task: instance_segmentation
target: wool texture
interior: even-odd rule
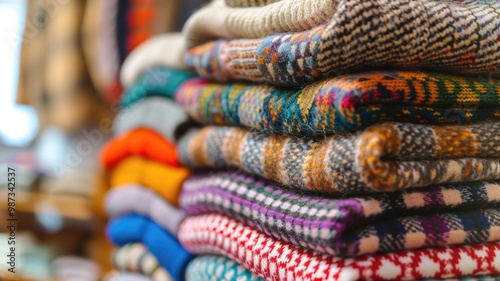
[[[187,41],[187,47],[193,47],[214,39],[221,38],[257,38],[278,33],[303,31],[328,22],[335,13],[340,0],[330,0],[326,1],[322,0],[299,0],[275,1],[263,7],[242,8],[226,6],[225,0],[214,0],[211,3],[200,9],[191,16],[183,27],[183,33]]]
[[[186,112],[174,102],[166,98],[153,96],[141,100],[133,104],[129,107],[119,111],[114,120],[112,129],[115,136],[122,135],[139,128],[147,128],[155,131],[171,143],[176,143],[176,132],[181,124],[185,123],[188,119]]]
[[[500,274],[500,267],[497,261],[500,257],[500,243],[490,243],[471,246],[463,246],[406,251],[395,253],[346,259],[334,257],[291,245],[272,238],[242,223],[219,214],[213,214],[186,218],[179,228],[179,239],[182,245],[189,251],[196,254],[210,254],[223,255],[243,265],[253,273],[267,280],[274,281],[309,281],[340,280],[344,281],[357,280],[413,280],[425,278],[450,278],[488,274]]]
[[[171,167],[152,161],[147,160],[139,157],[129,157],[118,164],[113,170],[108,173],[108,187],[113,187],[111,188],[126,186],[126,184],[138,184],[149,188],[157,193],[167,201],[175,206],[178,206],[180,191],[182,187],[182,183],[189,177],[190,171],[183,167]]]
[[[264,6],[273,3],[278,2],[283,0],[225,0],[225,4],[230,7],[249,7]]]
[[[131,243],[123,246],[114,251],[112,258],[114,267],[118,270],[126,272],[131,272],[140,273],[151,278],[152,281],[171,281],[173,279],[164,268],[160,266],[158,260],[148,250],[142,243]]]
[[[189,263],[186,272],[186,281],[224,281],[228,280],[245,281],[264,281],[263,279],[255,275],[241,265],[232,260],[222,256],[208,255],[204,255],[195,258]]]
[[[324,78],[348,73],[363,68],[383,68],[432,69],[448,72],[476,75],[480,74],[498,76],[500,63],[500,41],[496,32],[500,23],[500,17],[497,12],[500,8],[500,2],[468,0],[455,1],[411,0],[372,0],[368,1],[350,0],[343,0],[339,4],[329,22],[306,31],[293,33],[277,34],[257,39],[240,39],[212,42],[193,48],[187,53],[186,64],[196,70],[200,76],[226,82],[230,80],[246,80],[290,86],[300,86]],[[283,3],[291,1],[282,1],[275,4]]]
[[[402,123],[385,123],[372,126],[360,133],[345,135],[337,135],[320,139],[302,139],[273,134],[265,134],[232,127],[206,127],[201,130],[191,130],[179,141],[178,152],[181,163],[191,168],[220,168],[230,166],[276,181],[281,184],[292,188],[319,191],[325,193],[339,193],[350,194],[371,191],[391,191],[445,183],[500,179],[500,122],[460,126],[431,126]]]
[[[130,87],[137,80],[140,75],[155,66],[162,66],[180,70],[187,69],[183,59],[186,49],[185,39],[183,37],[181,33],[167,33],[154,36],[150,38],[141,44],[128,55],[123,64],[120,73],[120,79],[124,88]]]
[[[142,73],[134,83],[134,84],[127,88],[124,93],[121,100],[121,107],[126,108],[139,101],[147,97],[159,96],[173,99],[175,92],[183,83],[189,79],[195,77],[194,73],[186,71],[171,69],[159,66],[152,66]]]
[[[169,166],[174,167],[179,167],[181,166],[179,162],[175,145],[171,143],[153,130],[145,128],[139,128],[120,136],[116,137],[106,144],[101,153],[101,163],[108,169],[112,169],[121,161],[131,156],[137,156]]]
[[[184,281],[184,274],[187,265],[192,258],[192,255],[184,249],[177,239],[148,218],[140,215],[130,215],[111,220],[108,224],[106,232],[109,240],[117,246],[123,246],[130,243],[143,243],[147,248],[156,258],[161,266],[166,269],[173,279],[177,281]]]
[[[355,131],[383,121],[393,121],[426,124],[459,123],[474,122],[491,119],[500,120],[500,80],[489,81],[442,74],[411,71],[375,71],[327,79],[308,85],[301,90],[283,89],[267,85],[251,85],[242,83],[226,84],[211,83],[203,79],[195,78],[188,81],[176,92],[175,99],[188,113],[192,118],[204,124],[231,125],[241,126],[260,131],[303,136],[322,135],[348,131]]]
[[[492,209],[500,207],[500,182],[481,182],[450,184],[408,192],[378,193],[371,196],[332,199],[316,195],[300,193],[275,186],[272,182],[240,172],[220,172],[193,176],[184,182],[180,200],[181,207],[189,216],[212,213],[221,213],[240,221],[274,238],[290,244],[337,256],[355,256],[372,253],[392,252],[407,249],[454,244],[477,243],[495,240],[500,240],[500,212]]]
[[[170,204],[163,198],[152,190],[146,187],[135,184],[129,184],[108,190],[105,200],[105,207],[108,217],[113,218],[133,213],[140,214],[148,217],[166,230],[170,232],[173,236],[177,236],[177,229],[182,220],[185,218],[185,213],[181,210],[176,208]]]

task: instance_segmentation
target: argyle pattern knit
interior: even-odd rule
[[[186,270],[186,281],[224,281],[228,280],[245,281],[264,281],[263,279],[255,275],[245,268],[234,261],[225,257],[221,256],[207,255],[209,256],[200,256],[192,260],[189,264]]]
[[[112,257],[113,266],[120,271],[140,273],[150,277],[152,281],[169,281],[174,280],[163,267],[160,266],[157,259],[152,255],[144,245],[139,243],[129,243],[115,250]]]
[[[445,248],[435,248],[409,251],[350,259],[338,258],[297,247],[272,238],[244,224],[238,222],[223,215],[214,214],[192,217],[188,217],[181,225],[179,231],[179,238],[181,243],[188,251],[198,254],[214,254],[223,255],[234,260],[265,280],[278,281],[288,280],[292,281],[312,281],[335,280],[351,281],[358,280],[413,280],[427,278],[455,278],[463,276],[469,276],[500,273],[500,267],[497,262],[500,257],[500,244],[495,243]]]
[[[144,72],[140,76],[133,84],[133,85],[126,89],[122,96],[121,102],[120,104],[122,108],[126,108],[138,101],[150,96],[160,96],[169,98],[173,98],[175,91],[187,80],[194,77],[195,74],[187,71],[177,70],[161,66],[151,66]]]
[[[401,123],[387,123],[375,125],[358,134],[332,136],[317,140],[295,138],[273,134],[268,135],[231,127],[205,127],[200,131],[194,130],[189,132],[179,141],[178,150],[180,161],[188,167],[220,168],[230,166],[274,180],[283,185],[293,188],[313,190],[329,193],[339,193],[350,194],[371,191],[389,191],[433,185],[442,183],[500,179],[500,122],[460,126],[430,126]]]
[[[367,1],[345,0],[340,2],[329,22],[306,31],[294,33],[276,34],[256,39],[239,39],[211,42],[192,49],[187,53],[186,63],[197,71],[200,76],[220,81],[241,80],[300,86],[322,78],[348,73],[361,68],[388,67],[407,68],[411,69],[422,68],[456,73],[479,74],[498,76],[500,61],[500,42],[497,31],[500,24],[500,2],[468,0],[453,1],[413,0],[373,0]]]
[[[332,199],[314,195],[300,193],[274,186],[273,183],[241,172],[221,172],[194,176],[184,183],[179,204],[188,215],[197,215],[211,213],[223,213],[283,242],[333,255],[354,256],[377,252],[387,252],[432,246],[478,242],[500,239],[500,215],[500,211],[490,210],[479,210],[485,208],[498,208],[500,204],[500,182],[482,182],[451,184],[409,192],[381,193],[366,197],[339,199]]]
[[[472,122],[490,119],[500,120],[500,80],[481,80],[457,76],[411,71],[375,71],[331,78],[311,84],[299,90],[278,88],[269,85],[229,84],[219,84],[196,78],[188,81],[176,92],[175,99],[194,119],[202,123],[209,124],[242,126],[260,131],[305,136],[330,134],[347,131],[355,131],[382,121],[394,121],[426,124],[457,123]]]

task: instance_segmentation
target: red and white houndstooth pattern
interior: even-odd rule
[[[278,281],[312,281],[337,280],[341,281],[360,280],[410,280],[426,278],[450,278],[488,274],[500,274],[500,243],[494,243],[470,246],[409,251],[373,256],[368,256],[351,259],[346,259],[324,255],[278,241],[246,225],[222,215],[211,214],[192,217],[188,217],[181,225],[179,229],[179,240],[188,251],[198,254],[220,254],[233,259],[247,268],[254,273],[268,280]]]

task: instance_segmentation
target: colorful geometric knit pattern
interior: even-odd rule
[[[164,268],[159,265],[158,261],[147,249],[143,244],[137,243],[131,243],[123,246],[114,251],[112,259],[115,269],[122,271],[140,273],[150,277],[154,281],[171,281],[173,279]]]
[[[197,215],[211,213],[222,213],[247,224],[266,234],[284,242],[333,255],[354,256],[377,252],[387,252],[441,245],[469,243],[473,240],[477,242],[500,239],[500,221],[500,211],[478,209],[500,207],[500,182],[482,182],[451,184],[404,193],[378,193],[369,197],[341,199],[333,199],[300,193],[274,186],[271,182],[239,172],[219,172],[221,173],[193,176],[184,183],[180,201],[181,206],[188,215]],[[472,223],[474,218],[477,223]]]
[[[500,273],[500,243],[489,243],[471,246],[465,246],[445,248],[435,248],[348,259],[334,257],[291,245],[272,238],[246,225],[222,215],[213,214],[187,218],[180,227],[179,234],[180,243],[189,251],[198,254],[212,254],[223,255],[244,266],[255,274],[267,280],[276,281],[309,281],[340,280],[344,281],[357,280],[413,280],[425,278],[453,278],[458,277]]]
[[[389,191],[433,185],[442,183],[500,179],[500,122],[461,126],[428,126],[403,123],[387,123],[374,125],[359,134],[345,135],[337,135],[317,140],[290,137],[274,134],[267,135],[232,127],[206,127],[199,131],[193,130],[188,133],[178,142],[179,161],[189,167],[203,167],[220,168],[230,166],[276,181],[281,184],[293,188],[312,190],[328,193],[339,193],[350,194],[371,191]]]
[[[240,39],[212,42],[191,49],[186,59],[186,63],[197,71],[200,76],[226,82],[230,80],[246,80],[284,85],[293,85],[300,86],[319,79],[343,74],[362,68],[397,67],[413,69],[422,68],[458,73],[500,75],[500,34],[498,30],[500,26],[500,2],[471,0],[451,1],[416,0],[372,0],[368,1],[352,0],[344,0],[338,5],[336,13],[331,16],[330,22],[303,32],[273,35],[258,39]]]
[[[281,0],[225,0],[226,5],[230,7],[250,7],[263,6],[280,1],[283,1]]]
[[[321,135],[362,129],[381,121],[394,121],[426,124],[459,123],[491,119],[500,120],[500,80],[482,80],[441,74],[410,71],[376,71],[327,79],[311,84],[300,90],[282,89],[268,85],[226,84],[210,83],[204,79],[194,78],[183,84],[176,93],[175,100],[197,121],[207,124],[242,126],[260,131],[296,135]]]
[[[244,267],[240,265],[232,260],[222,256],[204,255],[196,258],[191,261],[186,270],[186,281],[225,281],[229,280],[242,281],[264,281],[263,279],[255,275]]]
[[[160,96],[170,98],[172,99],[176,90],[187,80],[196,76],[194,73],[186,71],[178,70],[157,66],[152,66],[140,76],[136,82],[124,92],[120,104],[122,108],[125,108],[140,100],[149,96]]]

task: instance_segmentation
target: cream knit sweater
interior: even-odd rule
[[[187,47],[193,47],[214,39],[221,38],[257,38],[278,33],[303,31],[327,22],[336,10],[340,0],[284,0],[259,7],[238,8],[228,7],[224,0],[215,0],[192,15],[184,26],[183,33],[187,39]]]

